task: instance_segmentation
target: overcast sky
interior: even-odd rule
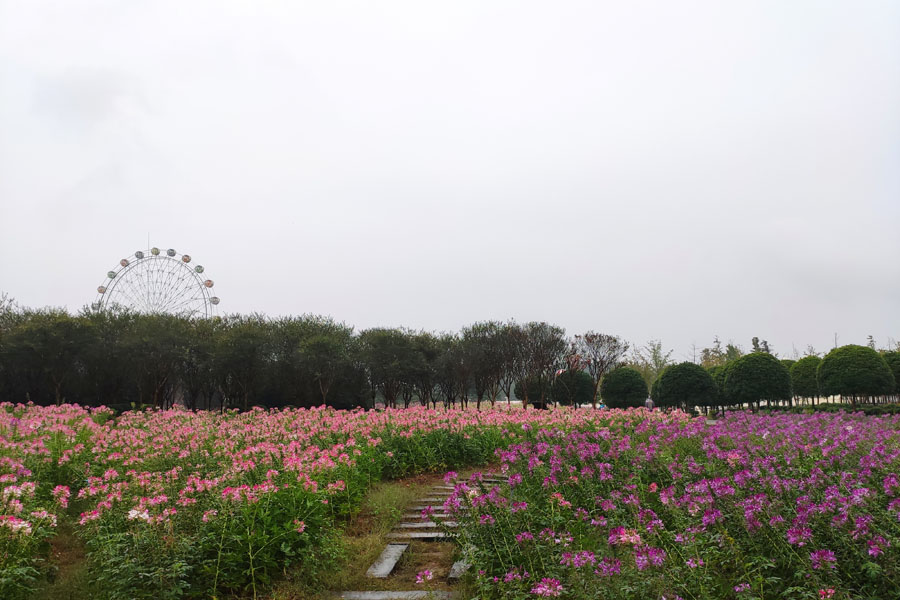
[[[482,319],[548,320],[576,334],[588,329],[617,334],[639,345],[657,337],[681,359],[717,336],[749,347],[752,335],[767,339],[782,356],[811,344],[821,351],[838,344],[900,339],[900,1],[614,1],[273,1],[0,0],[0,288],[25,305],[79,308],[92,302],[106,271],[147,243],[191,254],[215,281],[221,312],[318,313],[364,328],[384,325],[449,331]]]

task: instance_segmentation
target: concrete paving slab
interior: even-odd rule
[[[411,522],[401,523],[397,525],[398,528],[405,529],[432,528],[438,527],[438,524],[432,521],[422,521],[418,522]],[[453,528],[458,526],[458,523],[451,521],[444,521],[442,524],[448,527]]]
[[[387,578],[391,573],[404,552],[408,548],[408,544],[399,543],[401,544],[392,543],[387,545],[377,560],[368,568],[366,576],[376,578]]]
[[[394,532],[387,534],[387,537],[391,539],[409,540],[432,541],[440,539],[449,538],[448,534],[439,531],[431,532],[416,532]]]
[[[352,591],[342,592],[339,597],[348,600],[428,600],[432,599],[437,600],[449,600],[457,597],[453,592],[441,591],[423,591]]]

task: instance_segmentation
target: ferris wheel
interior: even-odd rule
[[[214,281],[203,276],[205,268],[198,264],[192,265],[192,256],[185,254],[179,254],[173,249],[162,250],[154,247],[146,251],[137,251],[127,258],[122,259],[114,269],[107,272],[106,280],[97,289],[98,296],[92,306],[96,310],[117,307],[129,308],[144,313],[158,314],[165,313],[188,317],[211,317],[220,300],[213,293]]]

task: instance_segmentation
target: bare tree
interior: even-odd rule
[[[567,358],[570,368],[576,366],[585,371],[591,376],[594,386],[594,393],[592,399],[592,407],[596,409],[596,400],[601,378],[620,363],[628,350],[629,344],[616,336],[589,331],[581,335],[576,335],[569,348],[569,354]]]
[[[525,325],[523,329],[525,333],[524,342],[525,355],[521,367],[521,372],[524,380],[532,379],[538,381],[541,394],[539,401],[542,407],[546,406],[548,389],[555,373],[563,363],[566,350],[565,330],[560,327],[543,322],[530,322]],[[523,408],[527,408],[529,401],[527,397],[528,384],[522,386],[526,392],[526,397],[523,401]]]

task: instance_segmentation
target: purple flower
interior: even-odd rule
[[[666,557],[665,551],[661,549],[647,546],[640,546],[635,551],[635,563],[638,570],[643,570],[650,566],[662,566]]]
[[[597,561],[594,553],[587,551],[582,551],[573,554],[567,552],[562,554],[562,558],[560,564],[577,568],[587,565],[592,565]]]
[[[707,509],[704,513],[702,520],[703,525],[707,527],[721,520],[722,518],[722,513],[717,509]]]
[[[804,546],[806,542],[811,539],[812,533],[811,529],[807,527],[798,527],[794,526],[787,530],[786,537],[790,544],[800,546]]]
[[[598,575],[606,577],[619,574],[621,571],[621,562],[619,559],[611,558],[603,558],[598,564],[597,569],[593,572]]]
[[[526,531],[515,535],[516,541],[521,544],[525,541],[533,541],[535,536],[530,532]]]
[[[819,550],[810,553],[810,558],[812,562],[813,569],[829,568],[833,569],[835,568],[836,556],[831,550]]]
[[[704,565],[704,561],[701,559],[688,558],[686,562],[687,566],[693,569]]]

